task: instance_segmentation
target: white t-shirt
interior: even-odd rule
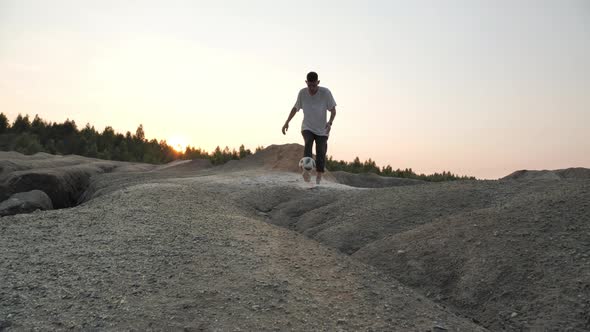
[[[316,94],[312,95],[309,92],[308,88],[300,89],[294,108],[298,111],[303,108],[304,117],[301,131],[308,130],[319,136],[329,136],[326,130],[327,118],[327,111],[337,105],[329,89],[319,86]]]

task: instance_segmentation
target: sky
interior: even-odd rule
[[[101,132],[107,125],[119,132],[133,132],[142,123],[147,137],[183,143],[211,151],[217,146],[233,148],[304,142],[299,131],[303,115],[300,111],[291,122],[287,136],[280,131],[310,70],[319,73],[320,85],[330,89],[337,103],[337,114],[329,140],[328,154],[337,160],[370,159],[378,165],[412,169],[418,173],[449,172],[493,180],[520,169],[555,169],[571,167],[590,167],[590,1],[584,0],[457,0],[377,1],[317,0],[283,1],[273,0],[227,1],[0,0],[0,109],[12,122],[19,113],[57,122],[72,119],[82,128],[88,122]]]

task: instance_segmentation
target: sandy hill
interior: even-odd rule
[[[62,156],[55,156],[44,153],[39,153],[29,156],[14,152],[6,152],[0,151],[0,202],[8,199],[11,195],[36,189],[43,191],[52,201],[55,208],[71,207],[83,202],[88,195],[86,191],[94,185],[92,178],[97,175],[109,173],[127,173],[156,172],[183,173],[198,172],[212,167],[209,160],[181,160],[162,165],[108,161],[74,155]]]
[[[221,167],[224,170],[241,170],[259,168],[270,170],[294,172],[299,172],[298,163],[302,156],[303,152],[303,147],[299,144],[287,144],[285,145],[272,145],[254,154],[237,161],[231,161]]]
[[[501,179],[508,180],[516,180],[521,179],[525,180],[534,179],[578,179],[590,179],[590,169],[586,168],[577,167],[575,168],[571,168],[555,170],[519,170]]]
[[[253,198],[247,193],[235,202],[248,202],[254,211],[263,211],[268,222],[296,231],[382,270],[437,302],[443,304],[493,330],[550,329],[562,330],[572,327],[581,331],[589,327],[590,255],[590,180],[570,180],[546,183],[534,181],[522,182],[472,181],[342,192],[320,191],[312,196],[293,192],[280,195],[285,190],[277,188],[275,193]]]
[[[557,182],[532,179],[422,183],[370,189],[367,181],[360,188],[340,183],[337,175],[317,188],[304,183],[292,167],[301,156],[300,145],[275,146],[242,160],[216,168],[201,162],[179,162],[165,166],[136,166],[124,163],[106,171],[93,173],[76,207],[0,217],[0,281],[0,329],[125,329],[186,330],[405,331],[562,330],[582,331],[590,328],[590,178],[564,178]],[[66,173],[80,164],[55,166]],[[6,159],[16,164],[27,157],[13,155]],[[25,169],[5,173],[5,180]],[[62,157],[43,156],[48,160]]]
[[[286,144],[284,145],[272,145],[263,150],[238,161],[231,161],[220,168],[225,171],[239,171],[256,169],[300,173],[298,166],[298,162],[302,158],[304,146],[297,144]],[[354,187],[369,188],[376,188],[418,184],[424,182],[418,180],[388,177],[385,177],[374,174],[354,174],[341,171],[331,172],[327,169],[324,178],[331,182],[339,183]]]

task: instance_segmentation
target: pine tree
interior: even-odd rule
[[[18,115],[14,122],[12,126],[12,131],[17,134],[20,134],[30,130],[31,125],[28,114],[23,117],[20,113]]]
[[[10,124],[8,119],[4,113],[0,113],[0,134],[6,133],[10,128]]]

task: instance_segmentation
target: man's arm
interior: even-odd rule
[[[326,125],[326,128],[328,133],[330,132],[333,121],[336,115],[336,107],[334,106],[328,111],[331,113],[330,118]]]
[[[330,118],[328,122],[331,125],[332,124],[334,119],[336,115],[336,108],[335,106],[328,111],[331,113]]]
[[[294,117],[298,110],[294,107],[293,107],[283,127],[282,128],[282,132],[285,136],[287,129],[288,131],[289,125],[288,125],[290,121],[293,117]]]

